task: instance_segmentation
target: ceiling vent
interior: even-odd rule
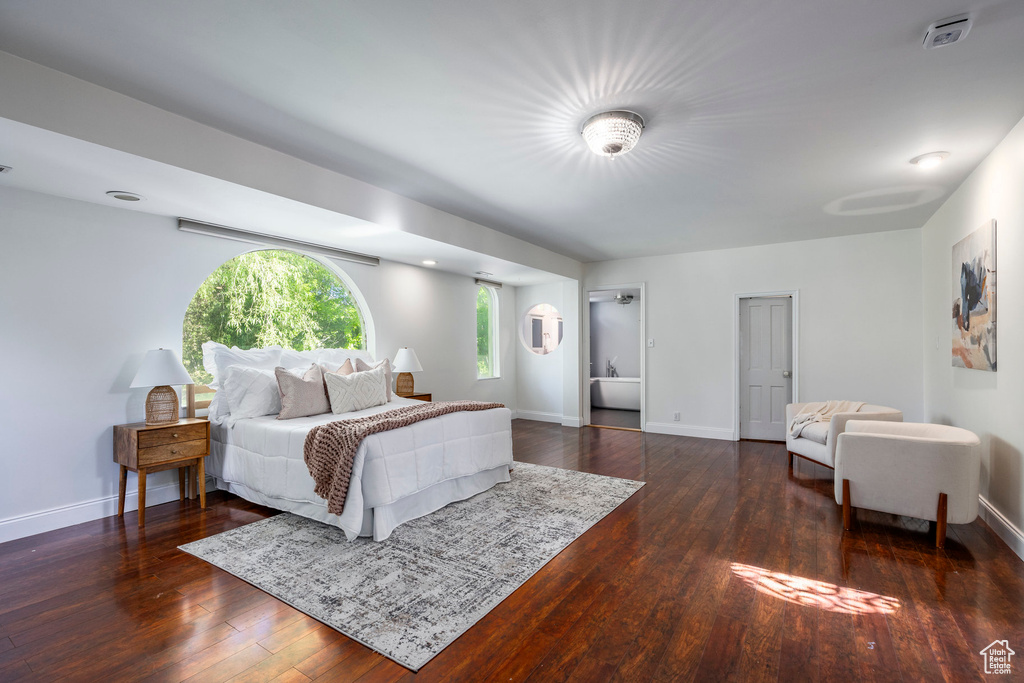
[[[928,27],[923,44],[924,49],[930,49],[953,44],[966,38],[972,25],[972,19],[965,14],[937,21]]]

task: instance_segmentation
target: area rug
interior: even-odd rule
[[[530,578],[552,558],[644,485],[640,482],[516,462],[511,481],[399,527],[384,543],[362,538],[350,543],[339,528],[286,513],[179,547],[265,591],[415,672]]]

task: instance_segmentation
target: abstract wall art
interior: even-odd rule
[[[996,221],[993,219],[955,244],[952,249],[953,300],[952,311],[953,332],[952,339],[952,366],[996,372]]]

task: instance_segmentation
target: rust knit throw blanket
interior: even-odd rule
[[[328,502],[328,512],[338,515],[342,513],[349,487],[355,455],[363,439],[372,434],[410,425],[417,422],[459,411],[478,411],[504,407],[503,404],[463,400],[459,401],[427,403],[422,405],[406,406],[366,417],[333,421],[326,424],[313,427],[307,435],[304,444],[304,460],[315,483],[315,493]]]

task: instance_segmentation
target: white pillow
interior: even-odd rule
[[[373,356],[368,352],[363,350],[353,349],[318,349],[314,352],[317,354],[316,362],[336,367],[344,364],[345,360],[351,358],[354,366],[356,359],[361,359],[370,364],[373,364]]]
[[[217,391],[209,407],[209,419],[215,423],[222,421],[230,413],[227,399],[223,395],[224,378],[229,367],[235,365],[270,370],[272,375],[274,369],[279,363],[282,350],[280,346],[272,346],[265,349],[242,350],[237,347],[230,347],[209,340],[202,345],[204,367],[215,379],[208,385]]]
[[[327,386],[332,412],[336,414],[348,413],[384,404],[388,401],[385,389],[385,372],[383,366],[373,370],[353,373],[349,375],[342,375],[335,373],[328,373],[324,375]]]
[[[356,359],[354,366],[355,372],[362,372],[371,370],[379,367],[383,367],[385,371],[385,384],[387,401],[392,401],[392,393],[391,389],[392,383],[392,370],[389,359],[386,358],[375,364],[366,363],[361,359]]]
[[[319,350],[297,351],[290,349],[282,349],[280,361],[280,366],[287,368],[291,367],[308,366],[318,362],[319,358]]]
[[[227,368],[223,391],[229,414],[226,423],[232,427],[238,419],[242,419],[280,413],[281,403],[279,386],[275,371],[234,365]],[[291,368],[287,372],[301,376],[308,368]]]

